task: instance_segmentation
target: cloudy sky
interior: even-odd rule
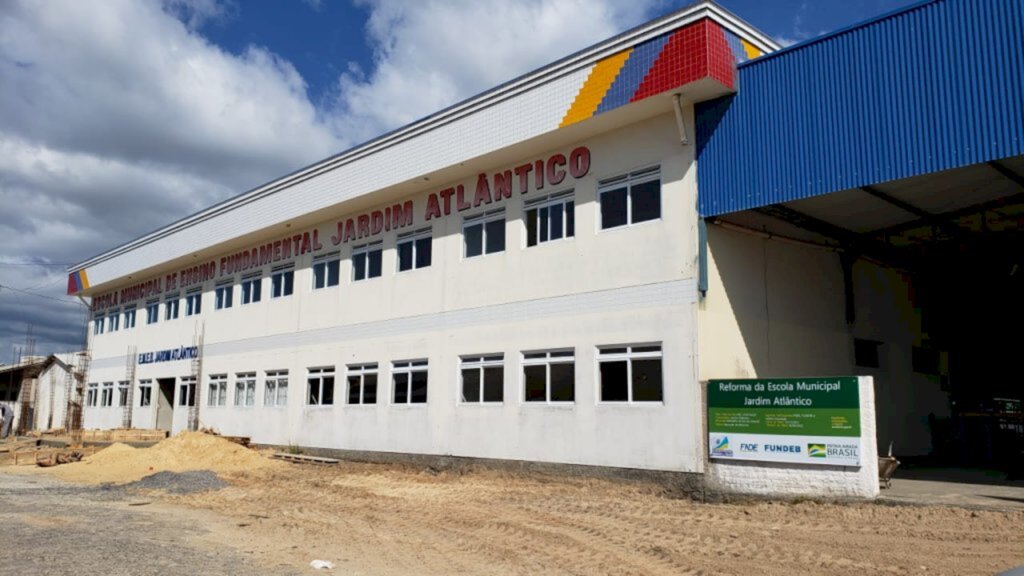
[[[338,152],[690,2],[683,0],[316,0],[284,2],[228,0],[3,0],[0,4],[0,362],[10,362],[31,325],[39,354],[80,348],[86,309],[66,295],[66,267],[123,243],[213,203]],[[720,0],[723,5],[786,45],[904,6],[910,0]]]

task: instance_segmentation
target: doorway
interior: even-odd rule
[[[173,402],[175,382],[174,378],[163,378],[157,380],[159,391],[157,402],[156,429],[170,432],[173,424]]]

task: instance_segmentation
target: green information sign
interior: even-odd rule
[[[858,377],[835,377],[831,378],[710,380],[707,391],[710,457],[757,460],[846,465],[859,465],[860,411]]]

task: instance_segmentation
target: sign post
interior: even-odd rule
[[[708,405],[709,456],[714,459],[763,461],[826,465],[861,466],[861,434],[858,377],[835,377],[828,378],[709,380],[707,393]]]

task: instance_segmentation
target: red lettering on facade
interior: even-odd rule
[[[549,158],[547,164],[547,181],[552,185],[559,185],[564,179],[566,174],[563,168],[566,163],[566,157],[562,154],[558,153]]]
[[[463,211],[472,207],[465,199],[464,196],[465,190],[463,185],[458,185],[456,191],[456,207],[458,211]]]
[[[532,164],[527,163],[515,168],[514,172],[518,177],[520,194],[526,194],[529,189],[529,175],[532,169]]]
[[[437,194],[432,193],[427,196],[427,203],[424,218],[425,221],[429,221],[434,217],[441,218],[441,213],[438,201]]]
[[[345,229],[343,240],[344,242],[348,242],[356,238],[355,224],[354,219],[350,218],[346,220]]]
[[[503,198],[511,198],[512,194],[512,170],[507,170],[503,172],[494,173],[494,186],[493,192],[495,201],[501,200]]]
[[[473,206],[477,207],[483,204],[490,204],[492,201],[488,179],[486,174],[482,173],[479,174],[474,197]]]
[[[588,147],[578,147],[571,152],[569,158],[569,164],[568,168],[571,176],[576,179],[584,177],[589,171],[591,160],[591,155]]]
[[[535,190],[542,190],[544,187],[544,160],[536,160],[534,169],[535,179]]]
[[[384,227],[384,219],[383,212],[379,210],[374,210],[376,211],[371,212],[370,219],[370,224],[371,234],[375,235],[381,233]]]
[[[358,238],[361,239],[370,236],[369,215],[363,214],[357,217],[358,234]]]
[[[444,204],[444,215],[450,215],[451,211],[451,199],[455,192],[455,188],[448,188],[441,191],[440,194],[443,200]]]

